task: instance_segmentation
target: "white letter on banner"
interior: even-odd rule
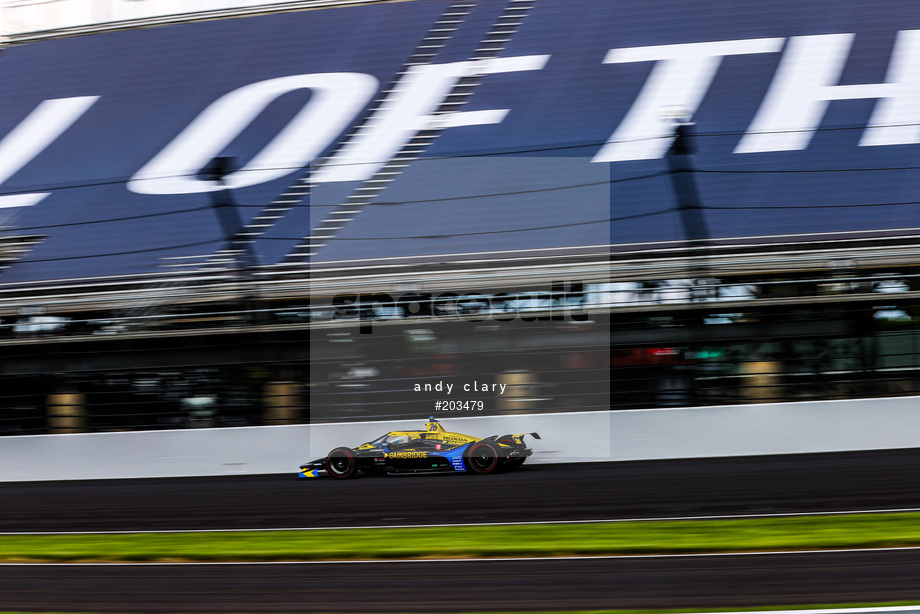
[[[668,110],[677,110],[691,117],[695,113],[709,88],[723,58],[727,56],[779,52],[783,46],[784,38],[766,38],[613,49],[609,50],[604,60],[605,64],[648,62],[656,63],[635,101],[616,130],[591,162],[612,162],[661,158],[670,147],[674,126],[666,116]]]
[[[359,181],[368,179],[387,162],[422,129],[494,124],[500,123],[510,109],[494,109],[474,111],[460,111],[439,115],[432,115],[442,103],[460,79],[466,76],[485,75],[542,69],[550,55],[532,55],[484,60],[413,66],[400,81],[369,120],[333,158],[313,175],[313,181],[320,182]]]
[[[325,149],[348,125],[373,96],[377,89],[377,81],[373,76],[360,73],[319,73],[283,77],[250,84],[224,95],[208,107],[181,133],[147,164],[134,175],[128,186],[133,192],[149,194],[174,194],[207,192],[222,189],[216,182],[200,180],[195,175],[217,156],[270,104],[282,95],[301,89],[310,89],[312,93],[310,100],[270,143],[242,168],[223,178],[229,188],[245,187],[277,179],[305,166]]]
[[[0,141],[0,184],[6,181],[46,148],[85,113],[99,98],[98,95],[46,100],[40,103],[31,113]],[[48,192],[39,193],[13,194],[0,196],[0,208],[19,207],[34,205],[50,194]]]
[[[920,30],[899,31],[884,83],[870,84],[836,85],[843,70],[854,37],[852,33],[795,37],[791,39],[764,100],[745,135],[735,149],[735,153],[747,153],[798,150],[806,148],[832,100],[879,98],[859,145],[888,145],[920,143]]]

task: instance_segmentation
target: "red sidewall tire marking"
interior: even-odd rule
[[[493,471],[497,467],[498,463],[498,458],[496,454],[493,458],[493,462],[491,466],[487,469],[483,471],[476,471],[476,473],[484,474]],[[469,453],[469,457],[475,456],[474,452],[479,446],[484,446],[491,451],[495,451],[489,445],[481,443],[475,445],[470,449]]]
[[[341,453],[345,455],[350,459],[351,463],[351,471],[346,475],[339,475],[330,470],[329,463],[330,462],[327,458],[327,472],[335,477],[340,478],[349,477],[356,472],[356,462],[354,457],[348,450],[343,449],[332,452],[333,454],[337,453]],[[332,459],[332,454],[330,454],[329,459]]]

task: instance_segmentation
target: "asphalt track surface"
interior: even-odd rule
[[[340,481],[327,478],[301,482],[291,475],[136,480],[0,483],[0,532],[275,528],[584,520],[627,518],[836,511],[867,509],[920,508],[920,449],[853,453],[567,465],[527,465],[513,472],[484,476],[460,474],[379,477]]]
[[[786,513],[920,507],[920,449],[842,454],[525,467],[520,471],[492,476],[419,476],[300,482],[288,475],[156,480],[0,484],[0,531],[138,530],[392,525]],[[449,612],[622,608],[701,608],[920,600],[920,550],[902,550],[784,554],[527,560],[427,561],[384,563],[92,566],[0,566],[0,611],[163,612]]]
[[[82,567],[76,566],[0,567],[0,608],[16,611],[149,612],[484,612],[624,608],[677,608],[752,607],[765,604],[790,605],[817,603],[816,595],[833,596],[832,602],[873,602],[917,599],[920,558],[916,553],[866,553],[806,554],[696,558],[641,558],[556,561],[477,561],[298,565],[184,566]]]

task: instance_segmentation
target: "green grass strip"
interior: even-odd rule
[[[396,528],[254,532],[98,534],[78,535],[0,535],[0,562],[38,561],[244,561],[537,556],[688,553],[920,546],[920,512],[837,516],[819,516],[724,520],[638,521],[605,523],[451,527],[435,528]]]

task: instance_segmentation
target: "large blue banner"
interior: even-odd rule
[[[723,240],[858,236],[889,230],[911,235],[920,224],[920,7],[908,0],[739,3],[728,0],[538,0],[531,4],[492,0],[464,10],[447,0],[419,1],[301,12],[98,34],[12,46],[0,52],[0,219],[4,234],[40,234],[47,238],[0,276],[1,282],[148,273],[168,268],[175,258],[210,255],[227,246],[227,230],[212,206],[216,193],[228,189],[245,225],[240,234],[263,264],[482,254],[503,255],[587,246],[678,243],[687,237],[674,187],[669,150],[678,123],[693,123],[695,151],[685,161],[693,170],[708,236]],[[201,171],[215,157],[233,158],[222,183]]]

